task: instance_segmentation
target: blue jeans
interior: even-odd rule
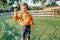
[[[26,26],[21,26],[21,38],[30,38],[30,35],[31,29],[30,25]]]

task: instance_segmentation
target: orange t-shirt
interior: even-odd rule
[[[14,16],[14,19],[15,21],[18,20],[20,21],[20,25],[25,25],[23,26],[31,25],[33,23],[33,19],[31,15],[32,14],[26,13],[21,13],[17,16]],[[31,27],[34,28],[34,26]]]

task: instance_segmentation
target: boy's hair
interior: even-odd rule
[[[27,3],[23,3],[20,5],[25,6],[26,6],[27,10],[28,8],[28,4]]]

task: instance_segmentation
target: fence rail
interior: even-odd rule
[[[49,11],[43,10],[37,10],[33,11],[27,11],[31,14],[33,15],[31,16],[45,16],[43,17],[48,16],[46,17],[50,16],[54,18],[55,17],[55,13],[56,12],[52,11],[47,10]],[[15,14],[12,12],[8,12],[4,13],[0,13],[0,16],[13,16]],[[20,13],[20,11],[17,12]]]

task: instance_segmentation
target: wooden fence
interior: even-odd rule
[[[50,16],[54,18],[54,14],[53,11],[49,11],[48,9],[48,11],[44,10],[37,10],[33,11],[29,11],[31,15],[32,13],[32,16],[41,16],[46,17]]]
[[[31,14],[33,15],[31,16],[37,16],[41,17],[39,16],[48,17],[53,17],[54,19],[55,15],[55,12],[53,11],[47,10],[49,11],[45,10],[35,10],[33,11],[27,11]],[[0,13],[0,16],[13,16],[15,14],[12,12],[8,12],[4,13]],[[20,11],[17,12],[20,13]]]

